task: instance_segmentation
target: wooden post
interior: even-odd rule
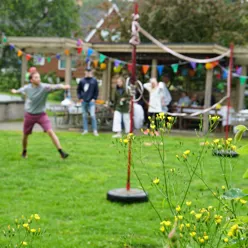
[[[157,78],[157,59],[152,59],[152,66],[151,77],[153,78]]]
[[[109,101],[110,101],[110,93],[112,85],[112,61],[110,60],[109,59],[108,64],[107,76],[106,83],[106,88],[105,86],[106,92],[106,100]]]
[[[211,105],[212,88],[213,78],[213,69],[209,69],[211,70],[207,70],[206,75],[205,91],[204,102],[204,107],[205,109],[210,107]],[[209,113],[205,113],[203,119],[203,132],[205,135],[208,131],[209,127]]]
[[[27,62],[26,57],[24,54],[22,57],[21,75],[21,86],[24,86],[25,82],[25,76],[27,72]]]
[[[65,76],[65,83],[70,85],[71,79],[71,55],[67,55],[69,56],[66,56],[66,61]]]
[[[239,89],[238,94],[238,106],[237,111],[239,111],[243,109],[244,107],[244,99],[246,84],[241,85],[240,83],[238,89]],[[247,67],[246,65],[242,65],[242,75],[245,76],[247,75]]]

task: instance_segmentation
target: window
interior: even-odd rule
[[[65,70],[66,66],[66,60],[65,58],[61,58],[58,62],[58,69],[61,70]],[[76,70],[77,65],[76,64],[76,59],[74,58],[72,58],[71,63],[71,70]]]

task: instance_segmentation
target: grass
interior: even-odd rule
[[[20,158],[21,144],[21,132],[11,132],[1,131],[0,148],[0,190],[1,194],[0,207],[0,230],[5,229],[9,224],[13,225],[14,220],[22,215],[27,216],[31,214],[38,213],[49,235],[46,235],[40,247],[45,248],[57,247],[62,248],[103,247],[113,248],[124,247],[147,248],[162,247],[161,239],[159,235],[159,219],[149,203],[135,204],[128,205],[110,202],[106,200],[107,190],[125,187],[126,175],[126,163],[113,142],[110,134],[101,134],[98,138],[92,135],[82,136],[78,133],[61,132],[57,133],[66,151],[70,153],[68,160],[62,161],[46,134],[40,133],[34,133],[30,138],[28,152],[28,159],[24,160]],[[160,162],[154,154],[155,148],[143,146],[144,152],[142,158],[146,166],[138,160],[135,164],[136,169],[149,194],[148,195],[164,218],[169,212],[168,207],[152,185],[151,180],[147,175],[148,170],[152,179],[161,175]],[[187,183],[183,181],[185,171],[179,161],[175,158],[176,154],[181,153],[187,149],[198,151],[200,140],[194,137],[174,137],[166,138],[166,165],[168,169],[176,167],[180,180],[176,182],[176,187],[183,189]],[[202,166],[207,180],[211,187],[221,187],[224,183],[218,163],[219,158],[210,155]],[[217,202],[209,197],[209,193],[200,180],[195,179],[191,189],[189,197],[196,204],[200,204],[204,207]],[[228,159],[234,164],[235,170],[232,176],[233,186],[243,188],[247,187],[247,182],[241,178],[247,166],[247,157],[243,156],[236,159]],[[140,186],[136,177],[132,173],[131,187],[136,188]],[[4,241],[3,234],[0,238],[0,248]]]

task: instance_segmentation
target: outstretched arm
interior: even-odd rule
[[[25,94],[25,87],[26,86],[22,87],[16,90],[17,89],[11,89],[11,93],[14,94]]]

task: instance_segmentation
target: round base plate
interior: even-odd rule
[[[213,155],[217,156],[230,157],[236,157],[240,154],[236,153],[238,152],[232,151],[218,150],[213,150]]]
[[[120,189],[115,189],[108,191],[107,196],[107,200],[111,201],[128,203],[143,202],[147,202],[148,200],[148,193],[147,193],[142,190],[138,189],[134,189],[126,190],[126,188],[118,188]]]

